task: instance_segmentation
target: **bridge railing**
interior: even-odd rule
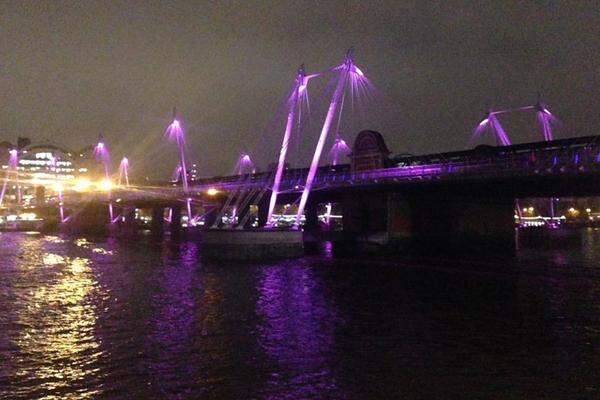
[[[413,164],[381,169],[353,172],[349,168],[321,167],[315,177],[314,186],[315,190],[330,186],[359,185],[378,184],[381,180],[399,182],[442,179],[470,179],[515,176],[513,177],[545,174],[600,173],[600,144],[596,143],[597,137],[587,137],[580,140],[571,139],[552,142],[491,148],[492,150],[463,152],[460,156],[445,158],[443,153],[435,157],[437,162],[428,162],[426,157],[418,158]],[[207,181],[197,187],[202,188],[211,186],[224,189],[264,187],[271,185],[272,173],[263,173],[250,175],[243,179],[239,176]],[[308,169],[287,170],[281,182],[281,190],[286,191],[302,191]],[[426,163],[418,163],[421,159]]]

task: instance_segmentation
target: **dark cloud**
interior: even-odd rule
[[[92,142],[102,132],[117,154],[125,153],[149,174],[168,176],[176,153],[161,140],[173,104],[178,106],[189,128],[190,152],[207,174],[229,172],[241,150],[257,153],[262,165],[275,158],[281,132],[274,131],[272,120],[299,64],[304,61],[310,70],[319,70],[338,63],[349,46],[356,46],[356,59],[378,89],[378,101],[384,105],[371,111],[357,127],[370,127],[382,131],[392,151],[420,153],[464,148],[473,127],[486,106],[509,107],[533,103],[537,92],[542,91],[549,106],[565,122],[561,136],[599,134],[600,121],[599,58],[600,8],[597,2],[493,2],[364,1],[360,2],[207,2],[87,1],[77,2],[2,2],[0,8],[0,141],[23,135],[76,147]],[[534,119],[515,115],[503,121],[511,138],[516,142],[536,139]],[[307,158],[322,115],[316,90],[311,128],[300,148],[300,158]],[[348,132],[349,140],[357,132]]]

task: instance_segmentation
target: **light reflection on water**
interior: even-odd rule
[[[552,392],[551,398],[593,397],[600,392],[600,232],[584,231],[579,246],[521,251],[515,265],[496,264],[468,272],[449,268],[449,261],[419,269],[413,259],[405,269],[391,263],[339,261],[326,257],[253,264],[217,263],[201,260],[201,248],[194,241],[156,242],[149,238],[132,241],[16,234],[0,234],[0,398],[185,398],[244,399],[447,398],[461,396],[488,398],[541,398]]]
[[[20,253],[15,259],[13,266],[15,275],[20,275],[11,288],[11,301],[17,309],[9,310],[14,318],[11,325],[17,329],[9,329],[11,334],[10,345],[12,349],[18,356],[8,358],[12,378],[34,391],[25,393],[32,397],[44,396],[57,397],[78,389],[84,389],[79,398],[93,398],[100,391],[96,388],[87,388],[87,381],[96,373],[93,367],[100,355],[98,343],[94,335],[96,316],[94,302],[87,296],[99,296],[94,292],[97,286],[90,271],[90,259],[79,257],[70,257],[48,252],[43,239],[19,241]]]

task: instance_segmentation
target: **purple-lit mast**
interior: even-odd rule
[[[110,185],[109,164],[110,160],[109,153],[102,134],[100,134],[99,137],[98,142],[94,149],[94,156],[102,163],[104,171],[106,184],[108,185],[109,214],[109,218],[111,225],[113,222],[113,215],[112,192]]]
[[[340,154],[345,155],[349,154],[350,150],[348,146],[344,140],[343,140],[338,131],[335,138],[334,143],[330,151],[329,157],[329,161],[332,166],[336,166],[339,160]]]
[[[541,100],[541,95],[538,94],[538,99],[536,103],[535,108],[537,118],[540,129],[540,133],[545,141],[549,141],[553,140],[552,128],[551,127],[551,122],[554,122],[556,119],[553,115],[547,108],[545,104]]]
[[[237,166],[235,173],[239,175],[242,175],[250,173],[254,173],[255,169],[254,168],[254,164],[251,159],[248,153],[242,153],[238,161]]]
[[[127,188],[129,185],[128,170],[129,166],[129,162],[127,157],[123,157],[120,163],[119,168],[119,180],[118,185],[120,186],[124,177],[125,185]]]
[[[498,143],[503,146],[507,146],[512,145],[507,135],[496,116],[496,114],[503,113],[504,111],[497,112],[490,110],[483,119],[478,125],[475,129],[474,134],[474,139],[480,136],[488,129],[492,132]]]
[[[349,49],[342,64],[333,70],[339,70],[340,75],[323,125],[313,158],[311,163],[306,182],[300,201],[294,227],[298,228],[308,199],[317,170],[320,159],[329,131],[335,113],[340,99],[344,91],[349,74],[354,71],[358,71],[354,65],[352,54],[352,49]]]
[[[187,172],[185,161],[185,144],[184,131],[180,121],[179,121],[176,108],[174,106],[173,111],[173,118],[171,123],[167,128],[166,133],[169,139],[174,140],[178,147],[179,153],[182,182],[184,194],[188,196],[189,192]],[[188,219],[188,225],[193,223],[191,208],[191,198],[186,197],[186,204]]]
[[[2,205],[6,190],[7,185],[10,179],[11,171],[16,171],[17,177],[16,175],[17,185],[18,183],[18,151],[15,149],[10,149],[9,154],[8,167],[2,189],[0,193],[0,206]],[[18,204],[20,201],[20,193],[18,193]]]
[[[288,116],[282,144],[279,157],[278,164],[274,180],[269,206],[266,226],[270,228],[273,224],[272,218],[278,195],[282,176],[285,165],[285,161],[294,121],[296,108],[298,103],[298,100],[302,92],[306,90],[307,79],[305,71],[304,65],[301,65],[298,70],[294,87],[288,101]]]

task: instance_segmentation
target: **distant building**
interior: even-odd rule
[[[17,170],[12,172],[11,181],[15,181],[18,173],[19,186],[13,184],[8,186],[5,201],[8,203],[17,199],[18,191],[25,206],[47,201],[55,196],[57,190],[78,179],[91,179],[99,175],[100,169],[92,154],[93,146],[88,146],[78,151],[69,150],[63,147],[51,144],[32,144],[27,138],[20,138],[16,147],[7,142],[0,143],[0,178],[3,182],[9,172],[8,157],[9,151],[14,149],[18,150],[18,159]]]

